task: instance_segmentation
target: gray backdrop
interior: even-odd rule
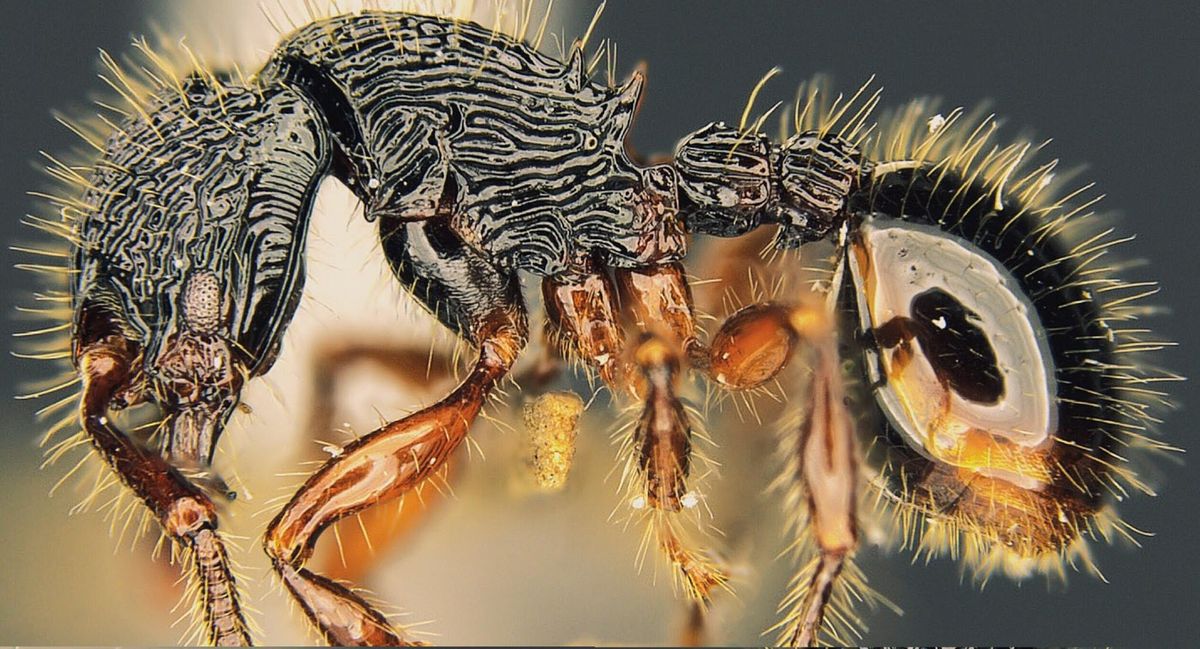
[[[1200,12],[1193,4],[1087,3],[754,3],[714,2],[610,2],[596,34],[617,39],[623,73],[639,60],[647,61],[650,84],[631,141],[642,153],[669,151],[680,136],[714,119],[736,120],[753,83],[774,64],[785,69],[762,94],[760,106],[791,97],[796,84],[815,72],[830,72],[842,89],[851,89],[874,72],[885,89],[885,105],[895,105],[915,95],[940,95],[950,107],[991,100],[1013,135],[1024,129],[1055,140],[1051,152],[1067,164],[1088,162],[1087,177],[1098,181],[1108,208],[1123,212],[1122,228],[1139,236],[1122,253],[1150,261],[1132,275],[1160,279],[1164,290],[1156,300],[1171,311],[1153,322],[1155,329],[1182,345],[1165,358],[1170,368],[1186,375],[1200,376],[1195,211],[1196,129]],[[1066,590],[1034,580],[1018,585],[995,579],[984,592],[960,581],[957,567],[948,561],[911,566],[903,555],[867,556],[863,561],[875,584],[904,605],[905,617],[874,625],[885,634],[867,637],[871,643],[1007,643],[1181,646],[1200,638],[1196,601],[1200,572],[1196,535],[1200,488],[1195,465],[1164,462],[1161,496],[1135,499],[1121,509],[1136,526],[1156,532],[1141,551],[1103,547],[1097,558],[1111,584],[1075,574]],[[146,5],[138,2],[6,2],[2,21],[3,177],[1,239],[12,240],[30,201],[23,192],[41,183],[33,168],[38,149],[62,150],[72,138],[50,119],[49,109],[73,107],[102,86],[95,76],[96,47],[124,52],[130,32],[144,29]],[[17,493],[38,459],[27,405],[10,401],[3,408],[1,490]],[[1171,414],[1163,428],[1171,441],[1194,450],[1188,405],[1200,403],[1193,382],[1171,388],[1184,408]],[[71,583],[19,585],[0,576],[3,607],[12,608],[33,589],[71,589]],[[12,610],[1,616],[0,642],[38,643]],[[8,312],[13,297],[24,293],[25,276],[5,265],[1,293]],[[0,394],[14,393],[14,378],[31,367],[4,356]],[[36,489],[30,498],[5,499],[9,508],[51,508]],[[25,532],[6,522],[0,530],[0,549]],[[583,11],[567,34],[582,32],[591,9]],[[94,551],[99,562],[110,554],[105,544]],[[0,327],[7,332],[17,325],[7,318]],[[23,560],[9,555],[0,564]]]

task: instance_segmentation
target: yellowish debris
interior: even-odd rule
[[[523,418],[526,432],[527,462],[538,487],[544,491],[551,492],[560,490],[564,487],[574,457],[578,422],[584,408],[583,400],[572,392],[550,392],[525,403],[523,410]]]

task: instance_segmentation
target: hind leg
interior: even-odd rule
[[[786,615],[776,628],[782,629],[779,643],[791,646],[810,646],[826,626],[826,612],[843,572],[858,546],[857,515],[858,463],[854,426],[846,406],[832,317],[828,305],[816,301],[798,304],[762,303],[746,307],[729,318],[713,338],[708,360],[713,374],[727,388],[736,390],[753,389],[775,378],[795,353],[802,352],[813,373],[802,396],[807,411],[796,430],[787,432],[793,436],[788,471],[782,478],[788,482],[788,506],[796,509],[792,515],[806,518],[793,523],[798,530],[807,526],[813,541],[814,559],[791,581],[791,591],[780,606]]]

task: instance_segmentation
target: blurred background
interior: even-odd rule
[[[641,153],[669,152],[681,136],[713,120],[737,121],[751,87],[774,65],[784,69],[759,95],[759,109],[793,97],[796,85],[818,71],[832,75],[837,89],[852,91],[874,73],[890,107],[916,96],[941,96],[947,108],[989,102],[1006,123],[1004,134],[1054,138],[1047,157],[1061,157],[1066,167],[1089,163],[1081,177],[1095,181],[1126,232],[1138,235],[1121,253],[1149,262],[1129,271],[1130,279],[1158,279],[1164,313],[1151,326],[1181,346],[1163,357],[1171,371],[1200,376],[1195,204],[1200,8],[1185,3],[939,3],[609,2],[591,38],[618,42],[618,75],[645,61],[649,81],[630,144]],[[456,463],[453,499],[438,499],[420,529],[381,555],[362,583],[385,601],[414,613],[401,621],[431,620],[428,640],[442,644],[672,643],[684,618],[665,575],[633,568],[639,534],[606,520],[622,504],[615,493],[605,408],[593,408],[582,425],[578,464],[565,493],[532,496],[519,486],[517,434],[483,423],[474,435],[489,460]],[[912,565],[907,554],[866,549],[859,559],[871,582],[906,611],[867,613],[867,644],[934,643],[1156,646],[1190,645],[1200,634],[1195,608],[1200,562],[1196,555],[1200,485],[1194,464],[1158,461],[1158,498],[1132,498],[1120,510],[1133,525],[1155,533],[1140,550],[1099,546],[1095,557],[1110,583],[1072,572],[1068,588],[1034,579],[1018,584],[996,578],[980,593],[949,559]],[[265,642],[306,643],[303,621],[273,586],[258,550],[259,534],[291,484],[321,452],[311,441],[302,414],[312,399],[306,370],[330,339],[448,345],[393,284],[351,196],[331,185],[323,190],[309,243],[310,284],[277,368],[244,395],[253,412],[239,417],[222,442],[220,464],[235,471],[240,495],[221,525],[242,537],[245,583]],[[179,640],[177,569],[149,559],[150,542],[116,544],[101,513],[67,514],[83,493],[68,486],[51,499],[46,492],[73,462],[42,471],[31,403],[7,401],[0,419],[0,548],[0,642],[15,644],[171,644]],[[254,2],[125,2],[4,3],[2,50],[3,210],[0,239],[25,239],[17,220],[34,206],[25,192],[45,184],[36,169],[39,150],[61,152],[77,142],[51,118],[51,109],[80,110],[104,87],[96,76],[96,48],[127,53],[131,37],[155,28],[259,62],[278,37]],[[738,596],[717,603],[711,641],[753,645],[770,624],[789,569],[773,559],[784,545],[772,500],[759,494],[774,471],[764,469],[773,438],[727,417],[711,454],[725,466],[706,488],[719,525],[734,539]],[[367,366],[338,389],[336,422],[358,433],[439,397],[446,384],[413,387]],[[1199,400],[1194,382],[1170,387],[1180,407],[1162,427],[1168,441],[1194,450],[1189,417]],[[570,39],[586,31],[596,5],[557,1],[548,30]],[[18,385],[47,371],[41,365],[4,356],[0,394],[17,394]],[[0,290],[6,314],[29,290],[29,278],[6,264]],[[266,11],[303,21],[304,10],[270,3]],[[497,7],[479,1],[475,17],[488,25]],[[27,327],[9,317],[0,321],[5,334]]]

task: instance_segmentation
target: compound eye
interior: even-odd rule
[[[1057,424],[1055,369],[1045,333],[1035,309],[1007,268],[968,241],[933,227],[889,218],[866,218],[851,243],[850,268],[858,292],[859,328],[874,335],[876,347],[868,351],[868,369],[878,404],[907,444],[930,459],[1032,489],[1051,480],[1044,458]]]

